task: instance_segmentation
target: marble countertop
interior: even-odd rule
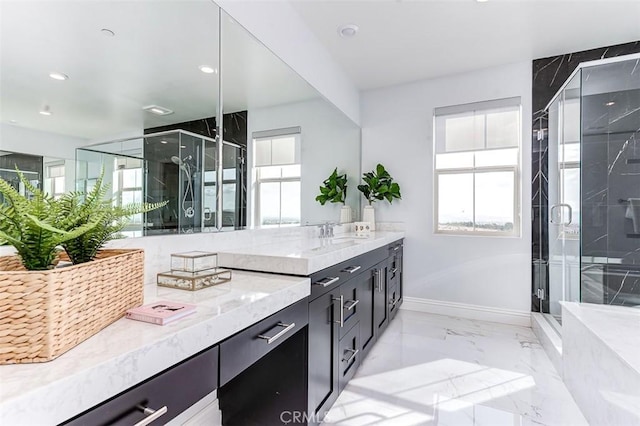
[[[570,302],[561,302],[563,309],[563,315],[571,314],[584,324],[584,326],[609,347],[623,360],[636,371],[640,373],[640,357],[638,357],[638,346],[640,342],[640,309],[629,307]]]
[[[391,243],[405,237],[403,232],[378,231],[371,233],[367,236],[357,236],[353,233],[345,233],[332,238],[323,239],[319,238],[294,239],[287,241],[279,241],[277,245],[269,244],[256,245],[218,252],[218,261],[221,266],[247,270],[280,273],[305,276]]]
[[[219,286],[194,292],[150,286],[145,290],[145,304],[163,299],[197,304],[196,313],[164,326],[129,320],[123,318],[51,362],[34,364],[0,365],[0,425],[40,425],[57,424],[154,375],[284,308],[310,294],[310,280],[306,278],[234,271],[232,280]]]

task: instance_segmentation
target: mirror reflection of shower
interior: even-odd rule
[[[236,219],[245,210],[235,205],[246,201],[242,174],[235,169],[239,167],[228,159],[223,162],[223,156],[218,154],[217,139],[180,129],[159,131],[135,137],[106,142],[76,149],[76,187],[81,190],[89,189],[100,175],[101,170],[105,168],[104,181],[112,185],[113,191],[108,195],[124,204],[131,202],[169,202],[165,207],[147,213],[131,224],[127,231],[129,236],[209,232],[235,227]],[[224,152],[230,158],[240,147],[232,142],[223,141]],[[218,170],[225,170],[221,177],[223,185],[218,185]],[[220,199],[222,206],[217,207]]]
[[[194,195],[191,166],[190,163],[193,157],[189,155],[184,158],[181,158],[177,156],[172,156],[171,161],[175,164],[179,166],[180,170],[184,172],[186,176],[186,188],[182,198],[180,207],[186,219],[187,218],[193,218],[195,214],[195,209],[191,206],[187,207],[186,203],[189,198],[193,203]]]

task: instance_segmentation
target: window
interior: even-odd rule
[[[142,197],[143,177],[143,160],[132,158],[116,158],[114,161],[115,170],[113,174],[114,203],[119,206],[125,206],[131,204],[141,204],[143,201]],[[121,234],[130,237],[142,236],[143,214],[139,213],[129,217],[129,222]]]
[[[518,236],[520,231],[519,210],[519,190],[520,102],[519,98],[505,99],[436,109],[434,114],[435,142],[435,229],[437,233],[472,235],[499,235]]]
[[[56,199],[60,198],[65,192],[65,163],[57,163],[55,164],[50,164],[46,166],[45,185],[45,191],[50,195]]]
[[[300,128],[291,128],[271,131],[254,133],[254,160],[256,181],[255,202],[256,221],[259,226],[299,225],[301,220],[301,175],[300,152]]]

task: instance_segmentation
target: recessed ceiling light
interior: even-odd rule
[[[615,102],[614,101],[610,101],[606,103],[605,102],[605,106],[611,106],[615,105]]]
[[[488,0],[475,0],[479,3],[489,2],[488,1]]]
[[[57,72],[51,72],[49,75],[49,77],[56,80],[63,81],[67,80],[69,77],[65,74]]]
[[[338,27],[338,32],[341,37],[348,38],[352,37],[356,35],[359,29],[358,25],[352,24],[346,24]]]
[[[8,123],[14,124],[18,123],[18,121],[14,119],[12,119],[8,121],[10,122]]]
[[[163,144],[167,144],[168,142],[165,140],[164,140],[159,141]]]
[[[204,73],[210,74],[215,73],[217,73],[218,70],[215,68],[211,67],[207,65],[202,65],[198,68]]]
[[[115,32],[109,29],[105,28],[103,28],[102,30],[101,28],[101,33],[105,36],[109,37],[113,37],[115,36]]]
[[[39,111],[39,112],[41,115],[50,116],[52,115],[52,111],[51,113],[50,108],[48,105],[45,105],[42,110]]]
[[[181,144],[180,148],[184,149],[188,148],[186,146],[182,145]]]
[[[154,114],[163,116],[164,115],[168,115],[173,113],[173,111],[169,109],[160,106],[154,105],[151,105],[141,108],[146,111]]]

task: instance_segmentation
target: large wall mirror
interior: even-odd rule
[[[211,1],[16,1],[0,1],[0,174],[17,185],[15,167],[31,174],[24,174],[54,196],[73,189],[88,190],[102,173],[111,188],[110,196],[119,203],[169,201],[164,208],[133,219],[125,234],[133,236],[242,229],[246,227],[300,225],[339,218],[339,206],[320,206],[315,200],[320,183],[336,168],[351,178],[347,202],[358,213],[361,200],[355,187],[360,175],[360,129],[355,124]]]

